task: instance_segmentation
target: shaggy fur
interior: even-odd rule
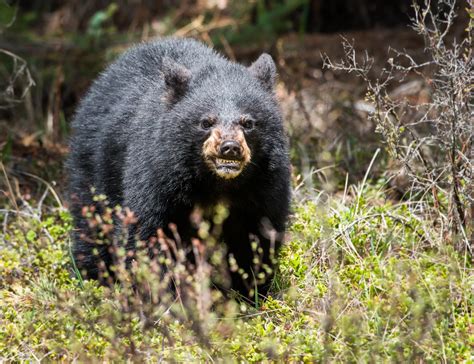
[[[158,228],[166,228],[170,222],[176,223],[180,232],[192,231],[189,216],[195,206],[210,207],[223,200],[229,205],[230,214],[224,224],[222,239],[240,267],[251,271],[253,255],[248,235],[257,235],[264,250],[264,262],[271,266],[270,255],[269,225],[276,230],[276,251],[281,244],[289,211],[290,191],[290,171],[287,142],[283,129],[281,113],[273,93],[276,71],[272,58],[265,54],[248,68],[225,59],[203,44],[189,39],[166,39],[132,48],[111,65],[95,82],[79,106],[73,124],[73,136],[70,142],[70,154],[67,164],[70,182],[70,204],[76,227],[73,252],[79,267],[91,278],[97,278],[99,260],[110,266],[112,260],[106,246],[91,243],[87,237],[90,232],[82,211],[83,206],[93,206],[91,187],[99,194],[105,194],[111,206],[119,204],[130,208],[138,218],[137,231],[140,239],[146,240],[155,235]],[[213,171],[203,152],[203,147],[209,137],[226,133],[240,137],[236,142],[245,145],[248,161],[240,173],[224,179]],[[249,292],[238,274],[231,274],[232,287],[245,295]],[[213,121],[211,127],[202,123],[205,119]],[[254,124],[240,124],[250,117]],[[134,249],[133,243],[129,243],[126,249]],[[260,293],[265,292],[265,287],[260,287]]]

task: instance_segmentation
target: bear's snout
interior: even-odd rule
[[[238,141],[230,140],[226,140],[221,143],[220,148],[220,154],[222,157],[236,159],[242,159],[242,150],[243,150],[239,142]]]
[[[251,156],[250,149],[241,130],[226,130],[219,126],[214,128],[204,143],[202,151],[205,162],[214,173],[218,176],[225,179],[232,179],[240,175],[246,165],[250,162]]]

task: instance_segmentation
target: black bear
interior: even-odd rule
[[[72,124],[73,132],[70,143],[70,154],[66,166],[68,170],[70,204],[76,227],[73,252],[77,265],[90,278],[97,278],[99,260],[111,265],[110,253],[106,245],[98,245],[87,238],[88,224],[82,208],[94,204],[92,190],[107,197],[110,204],[128,207],[135,214],[137,221],[135,235],[145,241],[173,222],[180,231],[192,231],[190,215],[196,206],[211,208],[222,201],[228,206],[229,214],[222,227],[221,239],[240,267],[251,274],[253,256],[250,237],[257,237],[263,250],[263,263],[272,266],[271,252],[281,245],[289,212],[290,194],[290,167],[287,142],[283,127],[281,112],[273,91],[276,74],[275,64],[269,55],[263,53],[249,68],[229,61],[202,43],[189,39],[170,38],[136,46],[126,52],[96,80],[80,104]],[[243,281],[242,275],[234,272],[231,276],[233,290],[249,295],[249,284]],[[259,293],[266,293],[267,282],[259,287]],[[127,249],[134,249],[134,245],[127,243]]]

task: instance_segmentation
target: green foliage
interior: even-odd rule
[[[213,40],[217,45],[221,44],[221,38],[223,35],[230,44],[245,44],[250,41],[257,42],[273,40],[277,36],[296,28],[302,33],[306,30],[307,26],[306,22],[310,5],[308,0],[280,0],[269,3],[260,0],[255,3],[251,2],[243,2],[236,5],[231,5],[231,10],[235,19],[239,19],[237,27],[233,26],[217,29],[213,33]],[[301,16],[295,17],[295,14],[300,12]],[[254,17],[253,21],[249,20]]]
[[[90,19],[88,24],[87,33],[90,36],[94,38],[99,38],[105,33],[103,32],[114,33],[116,30],[112,27],[106,27],[106,25],[111,19],[114,14],[118,9],[118,5],[115,3],[111,3],[106,9],[96,12]]]
[[[6,1],[2,0],[4,1],[0,1],[0,32],[11,25],[14,21],[16,16],[17,10],[16,6],[12,5],[11,5]]]
[[[99,287],[96,282],[86,281],[81,283],[73,272],[69,251],[70,215],[62,210],[51,211],[40,218],[35,214],[11,212],[0,216],[5,227],[0,246],[0,357],[8,361],[45,359],[50,360],[118,360],[145,357],[152,361],[207,361],[211,358],[249,362],[273,361],[394,362],[469,362],[474,341],[472,311],[473,298],[471,288],[474,283],[471,264],[444,241],[430,220],[413,215],[405,204],[394,204],[385,200],[382,191],[366,185],[362,191],[353,190],[341,199],[307,195],[307,201],[295,206],[289,241],[282,251],[279,269],[272,296],[260,301],[257,308],[243,302],[225,301],[209,296],[209,306],[199,314],[193,313],[186,300],[170,305],[165,312],[160,304],[148,305],[134,301],[135,291],[125,284],[111,288]],[[151,282],[149,264],[137,267],[136,274],[143,275]]]
[[[6,139],[6,140],[0,151],[0,161],[5,162],[9,161],[10,157],[11,159],[12,152],[13,138],[12,138],[10,133],[8,133]]]

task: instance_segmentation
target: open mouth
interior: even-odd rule
[[[242,171],[243,167],[243,161],[234,159],[215,158],[214,163],[216,172],[220,177],[227,178],[233,178],[237,176]]]

